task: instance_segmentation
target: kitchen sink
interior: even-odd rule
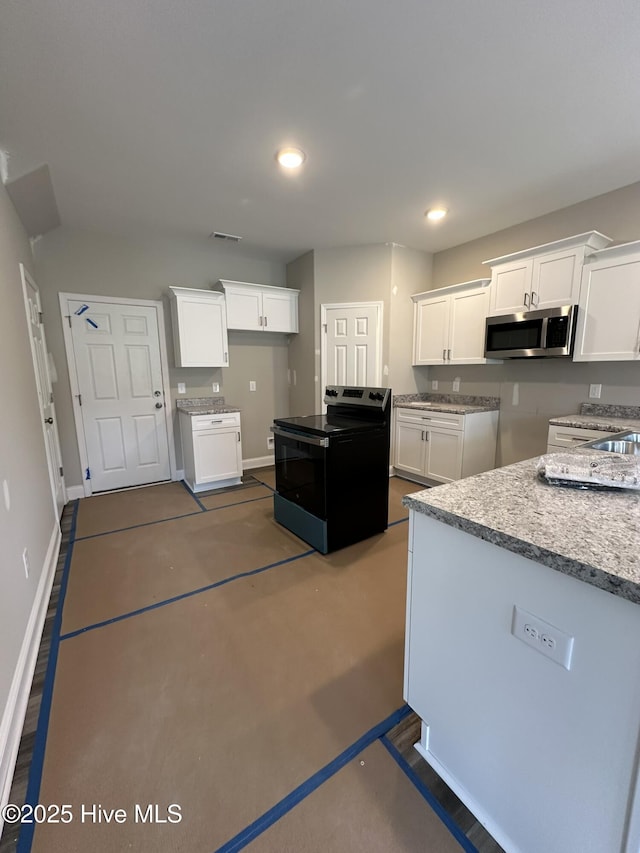
[[[634,432],[629,430],[612,436],[609,436],[605,439],[597,439],[583,446],[597,450],[627,455],[636,455],[640,456],[640,433]]]

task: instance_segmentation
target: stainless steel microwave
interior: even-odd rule
[[[517,358],[570,357],[573,351],[577,306],[566,306],[486,318],[485,358]]]

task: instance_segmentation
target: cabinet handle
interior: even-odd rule
[[[227,363],[228,363],[228,353],[226,352],[224,352],[224,362]]]
[[[263,319],[262,315],[259,315],[259,325],[262,326],[263,324]]]
[[[538,304],[538,302],[537,297],[534,301],[534,297],[536,297],[536,293],[537,292],[533,291],[531,293],[531,304],[532,308],[533,306]]]
[[[425,433],[425,441],[429,442],[429,433],[427,430]]]
[[[639,323],[637,342],[637,351],[639,355],[640,353],[640,325]]]
[[[529,308],[530,306],[528,299],[529,301],[529,295],[530,294],[526,293],[524,295],[524,304],[526,308]]]
[[[445,361],[446,359],[446,348],[443,349],[442,360]]]
[[[224,422],[223,419],[218,419],[220,420],[213,420],[209,423],[215,424],[218,423],[222,423]]]
[[[421,441],[424,441],[424,431],[425,430],[421,431]]]
[[[241,439],[240,436],[241,436],[240,431],[238,431],[237,436],[237,440],[239,443]]]
[[[448,349],[447,352],[447,360],[451,361],[451,349]]]
[[[268,324],[268,319],[266,315],[264,317],[264,326],[266,327]]]

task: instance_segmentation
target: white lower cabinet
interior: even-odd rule
[[[193,416],[181,411],[180,415],[185,483],[195,492],[240,484],[242,475],[242,455],[240,413],[230,413]]]
[[[398,408],[396,412],[394,467],[419,482],[433,480],[439,482],[448,482],[493,468],[495,463],[498,417],[498,411],[464,414],[456,414],[432,411]]]
[[[561,452],[578,447],[582,444],[597,439],[603,439],[616,433],[594,430],[586,428],[552,424],[549,423],[547,449],[546,453],[554,453]]]

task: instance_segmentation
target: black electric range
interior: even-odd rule
[[[355,386],[327,386],[324,400],[327,405],[327,414],[274,419],[276,490],[274,497],[274,513],[276,520],[322,553],[328,553],[384,531],[388,524],[388,495],[391,395],[390,389]]]

